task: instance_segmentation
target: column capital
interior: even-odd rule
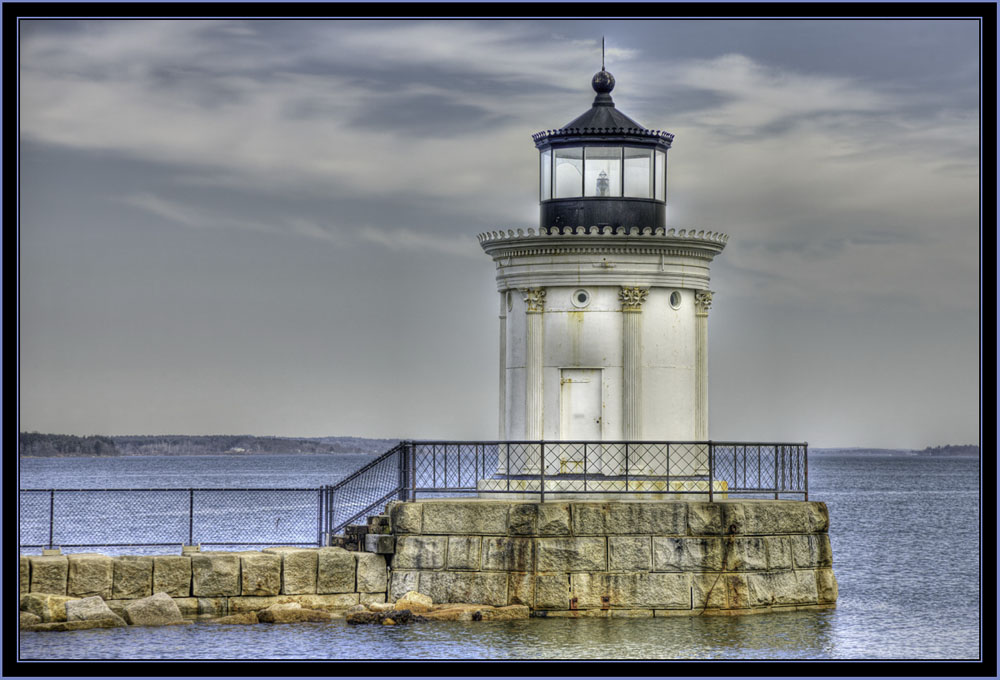
[[[524,288],[520,289],[524,301],[527,305],[527,313],[543,313],[546,293],[546,288],[540,287],[538,288]]]
[[[702,291],[696,291],[695,294],[696,315],[707,317],[713,298],[713,291],[704,290]]]
[[[622,312],[640,312],[643,302],[645,302],[649,292],[649,288],[623,286],[619,293],[619,297],[622,307]]]

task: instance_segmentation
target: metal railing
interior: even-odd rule
[[[405,490],[410,487],[407,461],[408,449],[404,441],[394,447],[336,484],[322,488],[322,515],[320,533],[329,536],[340,534],[347,526],[375,511],[381,511],[389,500],[406,500]]]
[[[321,488],[123,488],[119,489],[20,489],[19,494],[19,544],[21,548],[128,548],[150,553],[162,548],[190,545],[236,548],[272,545],[318,545],[322,537],[320,531],[323,496]]]
[[[357,520],[381,512],[389,501],[438,496],[515,494],[540,500],[572,494],[616,494],[626,498],[700,494],[713,501],[721,495],[767,496],[798,495],[808,501],[808,444],[786,443],[590,441],[403,441],[334,485],[311,488],[244,488],[21,489],[19,493],[19,544],[21,548],[125,548],[146,550],[195,544],[233,548],[278,545],[322,546]]]
[[[404,447],[410,485],[402,497],[412,500],[421,495],[451,493],[504,494],[516,493],[536,494],[542,502],[546,495],[575,494],[704,494],[713,502],[717,494],[753,495],[779,498],[784,494],[800,495],[808,501],[807,443],[761,443],[694,441],[502,441],[482,442],[404,441],[400,446]]]

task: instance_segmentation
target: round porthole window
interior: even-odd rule
[[[669,301],[670,306],[674,309],[678,309],[681,304],[681,295],[678,291],[674,291],[670,294]]]
[[[579,288],[578,290],[574,291],[571,298],[573,305],[579,308],[584,308],[589,304],[591,297],[588,291]]]

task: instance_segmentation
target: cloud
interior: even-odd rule
[[[228,229],[277,234],[288,234],[320,240],[339,245],[344,242],[337,230],[325,227],[311,220],[295,216],[283,217],[271,223],[208,211],[177,200],[170,200],[148,193],[138,193],[116,198],[118,202],[138,208],[146,212],[174,223],[193,228]]]
[[[413,251],[427,251],[473,258],[482,259],[483,255],[481,249],[474,239],[441,236],[406,228],[386,229],[367,226],[362,228],[358,233],[360,239],[396,250]]]

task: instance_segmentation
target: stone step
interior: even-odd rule
[[[369,516],[367,519],[368,534],[391,534],[391,523],[388,515],[378,515],[376,516]]]
[[[384,555],[393,554],[395,550],[395,537],[390,534],[366,534],[365,541],[364,551]]]
[[[361,541],[369,531],[367,525],[348,525],[345,529],[345,535],[349,537],[361,537]]]

